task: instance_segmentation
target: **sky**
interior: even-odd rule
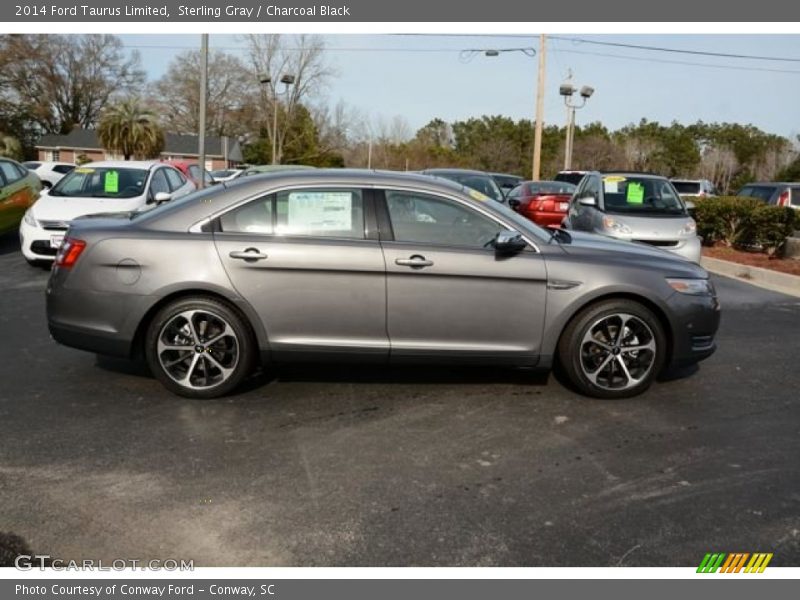
[[[800,129],[800,35],[744,35],[712,34],[678,35],[560,34],[548,37],[545,94],[545,123],[562,125],[566,118],[564,103],[557,90],[571,72],[573,84],[593,86],[595,93],[577,114],[577,124],[600,121],[613,130],[643,118],[664,123],[725,122],[752,123],[763,130],[795,139]],[[323,94],[332,105],[340,100],[375,119],[403,116],[414,131],[437,117],[449,122],[487,114],[532,119],[534,115],[538,56],[528,56],[531,48],[538,51],[539,35],[325,35],[326,59],[336,72]],[[184,48],[199,48],[199,35],[122,35],[126,48],[138,50],[150,81],[162,76],[172,58]],[[575,39],[618,44],[631,44],[692,51],[783,58],[779,61],[716,57],[591,44]],[[245,57],[244,42],[239,35],[210,35],[210,50],[221,50]],[[464,50],[502,50],[492,58],[479,51],[465,55]]]

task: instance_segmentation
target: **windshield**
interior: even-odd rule
[[[503,201],[504,196],[500,189],[492,177],[485,175],[478,174],[446,173],[439,173],[433,172],[434,175],[455,181],[465,186],[473,189],[499,202]]]
[[[604,212],[611,214],[666,215],[686,214],[685,206],[669,181],[661,178],[620,175],[605,175],[602,180],[603,190]]]
[[[80,167],[73,170],[62,178],[50,191],[51,196],[89,197],[98,198],[121,199],[143,196],[148,175],[148,171],[144,169],[109,167]]]
[[[688,181],[678,181],[672,180],[673,185],[679,194],[694,195],[699,195],[700,191],[700,182]]]

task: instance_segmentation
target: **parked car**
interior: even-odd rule
[[[212,171],[211,170],[210,174],[213,179],[215,183],[230,181],[240,176],[244,171],[244,169],[224,169]]]
[[[22,164],[29,170],[34,172],[40,179],[44,188],[49,188],[56,184],[62,177],[74,169],[76,165],[72,163],[47,161],[27,161]]]
[[[580,183],[583,178],[590,171],[576,170],[565,170],[557,173],[554,179],[555,181],[571,183],[576,186]]]
[[[49,190],[43,190],[40,197],[25,213],[19,229],[22,253],[29,263],[36,264],[52,262],[71,223],[79,217],[101,213],[127,212],[147,209],[176,198],[181,197],[196,189],[194,184],[175,168],[157,161],[104,161],[90,163],[74,169]]]
[[[566,182],[548,181],[528,181],[514,188],[507,196],[508,206],[543,227],[554,226],[560,226],[566,216],[570,200],[576,188],[574,184]]]
[[[508,195],[511,190],[526,180],[522,177],[503,173],[491,173],[491,175],[504,195]]]
[[[164,160],[164,164],[170,165],[178,170],[194,184],[195,188],[200,188],[201,174],[201,169],[198,163],[184,160]],[[204,179],[205,186],[210,186],[216,183],[212,176],[206,169],[202,169],[202,176]]]
[[[578,391],[602,398],[624,397],[644,392],[665,365],[694,363],[714,353],[719,311],[715,290],[704,268],[658,249],[585,233],[545,230],[504,206],[454,182],[415,174],[334,169],[283,173],[243,178],[230,186],[217,186],[127,218],[73,220],[51,273],[46,293],[49,330],[57,342],[93,352],[128,357],[143,355],[156,378],[174,393],[194,398],[212,398],[234,391],[260,362],[360,360],[366,363],[441,362],[548,368],[557,360]]]
[[[315,169],[316,167],[305,165],[296,165],[288,164],[286,165],[253,165],[246,168],[240,176],[243,177],[267,173],[273,173],[291,171],[308,170]]]
[[[446,179],[457,182],[482,194],[500,203],[504,202],[504,195],[500,188],[490,174],[480,171],[461,169],[451,169],[435,168],[421,171],[422,174]]]
[[[744,197],[749,197],[757,199],[771,205],[792,207],[796,209],[800,208],[800,183],[794,182],[759,182],[745,185],[734,195]]]
[[[38,198],[42,185],[38,177],[19,163],[9,158],[0,157],[0,234],[13,230],[18,226],[25,212],[34,202]]]
[[[584,177],[573,195],[564,224],[567,229],[593,232],[625,240],[639,242],[667,250],[694,262],[700,262],[701,242],[696,233],[696,223],[687,211],[694,206],[682,200],[667,178],[651,174],[618,172],[608,173],[591,172]]]
[[[672,178],[671,181],[676,190],[682,198],[689,197],[711,197],[720,195],[711,181],[704,179],[682,179]]]

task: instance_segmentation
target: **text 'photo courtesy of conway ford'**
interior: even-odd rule
[[[213,398],[232,392],[256,367],[288,361],[355,359],[375,363],[462,363],[548,369],[557,365],[578,392],[600,398],[623,398],[644,392],[664,368],[697,362],[713,354],[720,312],[715,290],[702,266],[661,248],[581,231],[542,228],[507,206],[457,182],[420,174],[322,169],[282,172],[239,178],[150,208],[73,220],[55,259],[47,290],[47,315],[51,335],[62,344],[102,354],[145,359],[153,373],[171,392],[194,398]],[[621,177],[598,179],[594,208],[609,209],[619,195],[632,207],[624,215],[627,224],[656,209],[685,218],[682,205],[659,182],[630,177],[624,183]]]

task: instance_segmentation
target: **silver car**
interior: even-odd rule
[[[608,173],[590,172],[582,179],[571,200],[564,226],[570,230],[587,231],[662,248],[699,264],[701,252],[701,241],[696,232],[696,223],[688,212],[694,205],[681,199],[671,182],[664,177],[639,173]]]
[[[172,392],[194,398],[211,398],[232,392],[257,366],[285,361],[356,360],[374,363],[429,362],[487,364],[545,368],[559,364],[577,390],[596,397],[615,398],[642,393],[665,366],[698,362],[714,352],[719,309],[714,288],[702,267],[653,248],[589,234],[545,230],[484,195],[450,181],[412,174],[338,170],[288,172],[244,178],[195,193],[141,214],[73,221],[55,262],[47,289],[47,315],[51,335],[60,343],[98,353],[129,357],[144,356],[154,375]]]

